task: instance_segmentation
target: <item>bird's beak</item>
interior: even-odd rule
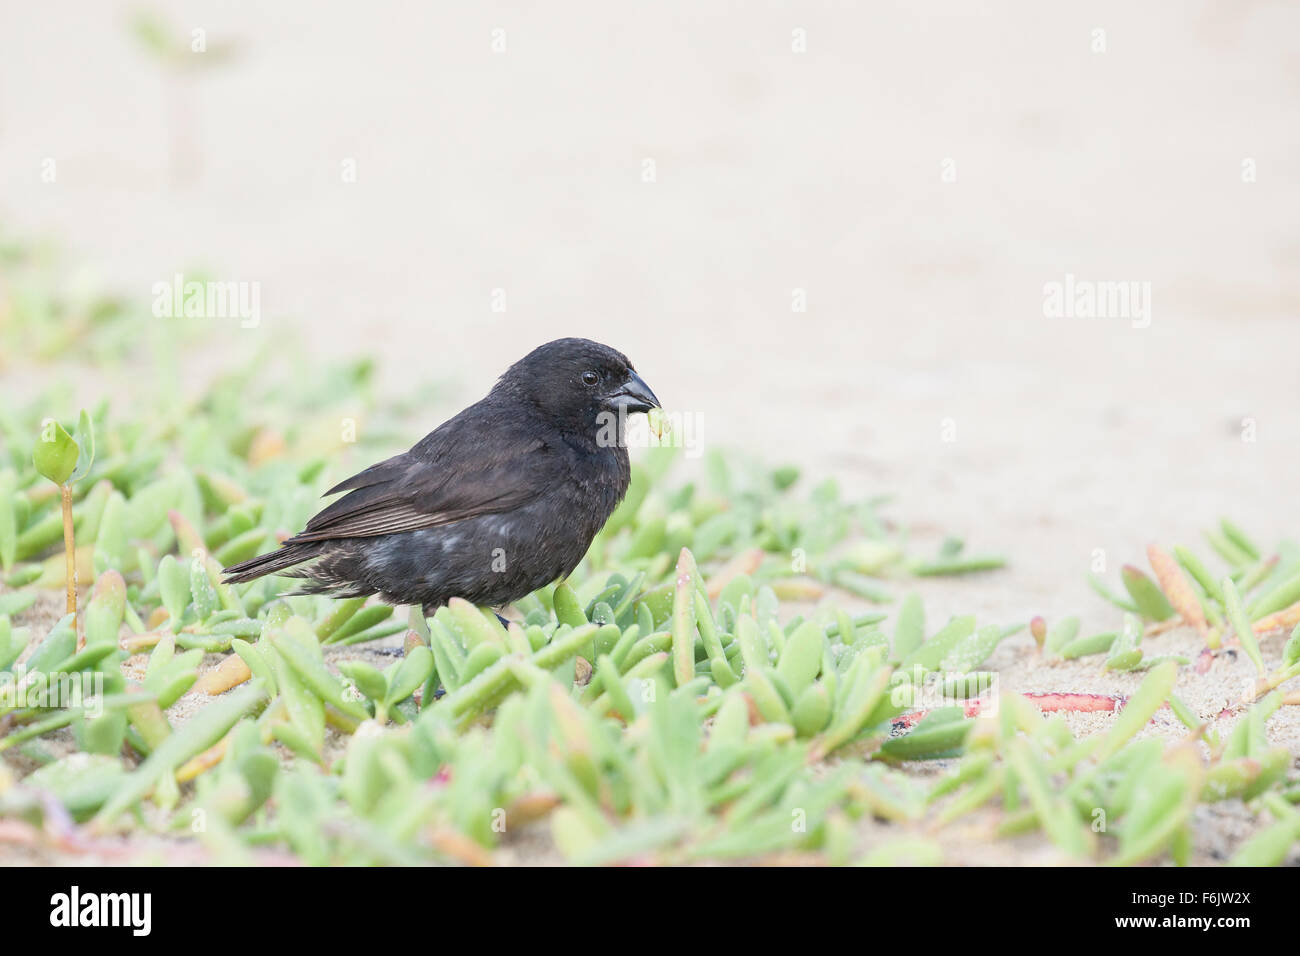
[[[660,402],[646,383],[634,372],[629,372],[629,378],[620,389],[611,396],[611,400],[614,405],[625,410],[629,413],[647,412],[652,408],[661,408]]]

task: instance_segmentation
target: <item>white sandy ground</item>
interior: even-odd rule
[[[482,393],[505,363],[558,335],[589,335],[626,350],[666,404],[697,416],[704,442],[800,463],[809,479],[833,473],[849,494],[897,493],[891,512],[937,542],[947,533],[1013,558],[1004,573],[920,583],[931,622],[968,611],[998,622],[1081,613],[1084,632],[1115,628],[1118,616],[1082,583],[1095,549],[1103,549],[1112,582],[1122,562],[1140,563],[1147,542],[1201,544],[1200,531],[1226,513],[1267,545],[1300,533],[1295,477],[1300,459],[1300,241],[1294,219],[1300,196],[1300,61],[1288,41],[1300,25],[1300,7],[1279,3],[930,4],[713,2],[640,5],[483,3],[452,9],[375,3],[363,11],[306,4],[168,3],[172,24],[240,44],[237,58],[178,81],[138,52],[123,26],[127,4],[8,5],[0,13],[0,220],[11,234],[58,237],[96,281],[147,303],[152,284],[203,266],[213,277],[260,283],[262,320],[257,330],[216,318],[219,345],[188,357],[193,382],[274,330],[292,326],[321,357],[378,352],[394,393],[416,378],[455,382],[428,427]],[[1066,277],[1151,283],[1151,321],[1045,318],[1042,287]],[[1038,667],[1022,634],[994,657],[1008,688],[1127,692],[1137,678],[1100,674],[1096,661]],[[1207,716],[1241,693],[1244,664],[1221,659],[1205,677],[1185,671],[1177,691]],[[1251,816],[1234,804],[1200,809],[1199,860],[1221,859],[1251,826]],[[1051,856],[1036,839],[990,844],[978,829],[950,848],[952,862],[1044,862]],[[4,394],[27,392],[61,373],[5,359]],[[87,380],[84,398],[133,390],[130,373],[110,370]],[[1299,751],[1296,707],[1270,722],[1270,735]],[[189,141],[189,164],[168,163],[176,128]],[[1193,649],[1191,636],[1173,632],[1151,646]],[[806,290],[807,312],[791,312],[793,289]],[[791,52],[793,30],[805,30],[807,53]],[[56,159],[57,181],[41,182],[44,159]],[[356,159],[357,182],[340,182],[345,160]],[[1091,52],[1095,28],[1105,30],[1106,53]],[[493,29],[505,30],[506,52],[493,53]],[[492,311],[494,289],[505,290],[506,312]]]

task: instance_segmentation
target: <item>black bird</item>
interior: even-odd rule
[[[571,573],[628,489],[631,466],[623,438],[626,415],[660,406],[657,398],[621,352],[584,338],[563,338],[538,347],[506,370],[486,397],[445,422],[404,453],[374,465],[336,485],[326,493],[350,492],[315,515],[304,528],[275,551],[225,569],[227,583],[246,582],[274,572],[308,580],[299,593],[324,593],[338,598],[377,595],[393,604],[423,605],[426,615],[456,596],[481,606],[501,607]]]

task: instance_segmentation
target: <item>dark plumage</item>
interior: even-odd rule
[[[423,605],[427,613],[456,596],[482,606],[501,607],[571,572],[628,489],[630,464],[622,433],[626,414],[658,407],[658,401],[622,353],[587,339],[565,338],[542,345],[507,369],[487,396],[435,429],[409,450],[350,477],[325,493],[349,492],[313,517],[302,532],[286,540],[280,549],[226,569],[226,581],[243,582],[276,572],[310,581],[299,593],[325,593],[339,598],[377,594],[390,603]]]

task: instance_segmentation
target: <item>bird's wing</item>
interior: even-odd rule
[[[322,497],[328,497],[346,490],[352,490],[388,482],[399,476],[410,457],[410,453],[403,453],[369,467],[340,482],[325,492]]]
[[[290,539],[291,543],[392,534],[443,525],[477,515],[504,512],[522,506],[553,485],[553,456],[541,454],[548,446],[538,437],[512,441],[443,441],[439,447],[405,453],[378,464],[339,484],[333,490],[353,490],[311,518],[304,531]]]

